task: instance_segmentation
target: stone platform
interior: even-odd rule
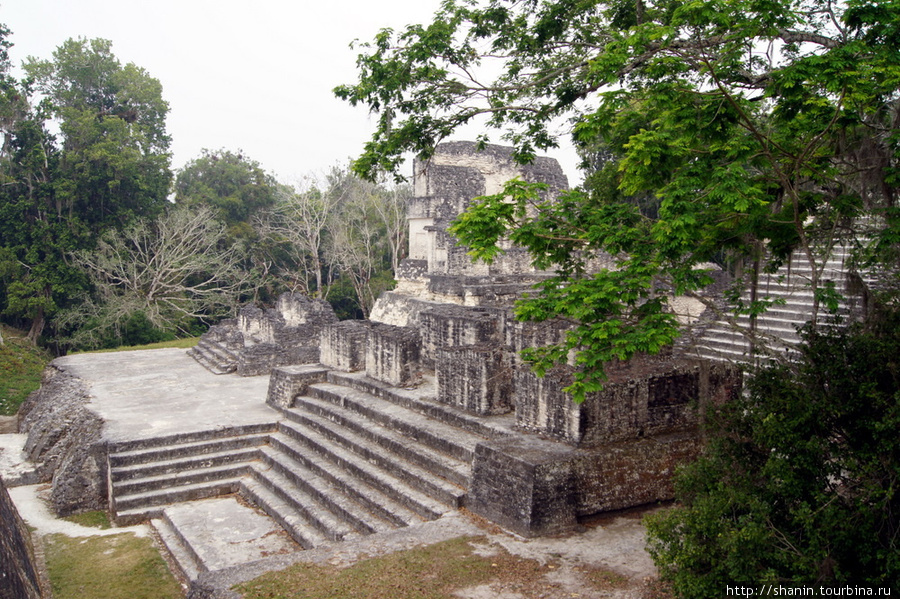
[[[53,364],[89,384],[90,400],[87,407],[104,421],[102,437],[105,441],[118,442],[171,436],[255,424],[274,423],[279,417],[278,413],[264,403],[269,376],[234,377],[224,386],[221,379],[187,357],[184,349],[160,349],[128,352],[71,355],[56,359]]]

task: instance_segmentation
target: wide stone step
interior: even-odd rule
[[[312,549],[330,542],[328,538],[298,513],[294,507],[260,482],[253,478],[245,478],[242,482],[240,492],[243,497],[258,507],[274,520],[302,547],[306,549]]]
[[[271,449],[266,453],[283,464],[288,461],[283,467],[298,473],[302,467],[341,491],[330,500],[344,496],[359,506],[364,511],[355,515],[362,523],[360,530],[368,529],[372,532],[381,531],[384,521],[391,527],[403,527],[422,522],[423,518],[417,512],[365,482],[348,471],[322,459],[321,455],[317,453],[309,447],[285,435],[279,434],[273,436]],[[350,511],[347,506],[342,505],[336,509]],[[408,498],[403,499],[408,502]]]
[[[363,534],[369,534],[391,530],[398,527],[393,523],[380,517],[373,512],[366,509],[328,479],[315,473],[312,469],[307,468],[286,454],[270,448],[266,453],[263,463],[286,478],[293,485],[307,494],[344,522],[348,523],[354,531]]]
[[[152,508],[165,505],[230,494],[236,492],[240,482],[240,477],[226,479],[200,482],[173,487],[117,496],[115,500],[116,522],[120,523],[120,518],[140,519],[141,514],[154,515]]]
[[[177,445],[224,439],[274,431],[277,427],[275,419],[271,422],[232,426],[207,430],[189,432],[110,443],[109,448],[110,454],[131,452],[143,449],[166,448]]]
[[[465,495],[464,490],[382,449],[369,447],[363,439],[345,429],[339,433],[325,428],[327,435],[313,427],[296,422],[282,422],[282,432],[319,454],[319,459],[326,459],[361,479],[365,482],[417,512],[426,519],[434,519],[452,509],[462,506]]]
[[[373,443],[401,456],[405,459],[460,486],[468,487],[471,477],[471,462],[459,459],[425,446],[415,439],[399,433],[394,430],[373,422],[362,414],[344,409],[328,401],[305,396],[295,398],[294,409],[318,415],[354,432]]]
[[[215,341],[202,338],[196,347],[212,357],[217,361],[221,363],[235,363],[239,360],[236,353],[227,347]]]
[[[249,434],[174,444],[166,446],[158,446],[126,451],[118,451],[109,455],[110,467],[115,468],[137,464],[157,462],[206,454],[214,454],[264,445],[267,441],[268,434]]]
[[[114,484],[123,481],[184,472],[205,468],[252,461],[260,458],[259,445],[247,448],[203,454],[176,459],[145,463],[141,463],[111,468],[110,477]]]
[[[496,438],[511,435],[515,421],[514,415],[484,416],[476,416],[455,407],[440,403],[433,399],[437,393],[433,376],[425,376],[426,384],[413,390],[399,389],[372,379],[361,373],[345,373],[331,370],[327,375],[329,383],[351,388],[419,413],[434,420],[469,432],[482,438]]]
[[[247,505],[240,503],[235,495],[167,507],[160,518],[151,522],[189,580],[196,579],[202,572],[215,572],[255,561],[270,556],[296,552],[299,548],[271,518]]]
[[[239,478],[249,473],[249,467],[247,463],[238,463],[204,467],[184,470],[118,481],[113,483],[112,488],[118,506],[123,497],[151,491],[178,487],[198,483],[227,479]]]
[[[236,370],[237,366],[236,361],[226,360],[221,359],[207,349],[198,345],[188,350],[187,355],[193,358],[202,366],[214,374],[220,375],[232,373]]]
[[[445,453],[467,463],[471,463],[476,445],[486,438],[439,421],[433,420],[405,407],[374,396],[366,392],[329,383],[310,384],[307,395],[322,400],[362,415],[377,423],[385,426],[437,451]]]

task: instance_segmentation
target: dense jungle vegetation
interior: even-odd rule
[[[107,40],[70,39],[59,46],[50,59],[26,59],[22,79],[12,77],[12,32],[0,26],[0,317],[5,323],[28,330],[27,339],[57,352],[138,344],[197,334],[247,301],[271,302],[283,291],[301,292],[328,299],[342,318],[366,316],[378,294],[393,285],[392,272],[406,246],[404,212],[408,188],[365,182],[340,166],[290,184],[278,181],[240,150],[210,150],[173,172],[165,121],[169,108],[158,81],[138,65],[120,63]]]

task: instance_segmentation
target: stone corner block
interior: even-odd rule
[[[290,366],[274,368],[271,373],[266,401],[268,405],[279,409],[288,407],[292,404],[295,397],[306,392],[309,385],[314,383],[325,382],[328,370],[322,366],[303,365],[299,366]]]
[[[473,477],[468,500],[468,507],[472,512],[484,517],[515,533],[528,537],[560,533],[570,530],[576,526],[577,505],[574,467],[578,452],[571,447],[532,438],[514,437],[481,443],[476,448],[473,463]]]

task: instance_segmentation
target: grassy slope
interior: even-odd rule
[[[40,386],[42,371],[51,358],[50,354],[44,350],[32,346],[24,337],[23,332],[5,326],[1,329],[5,344],[0,347],[0,415],[10,416],[15,414],[21,404],[29,394]]]

